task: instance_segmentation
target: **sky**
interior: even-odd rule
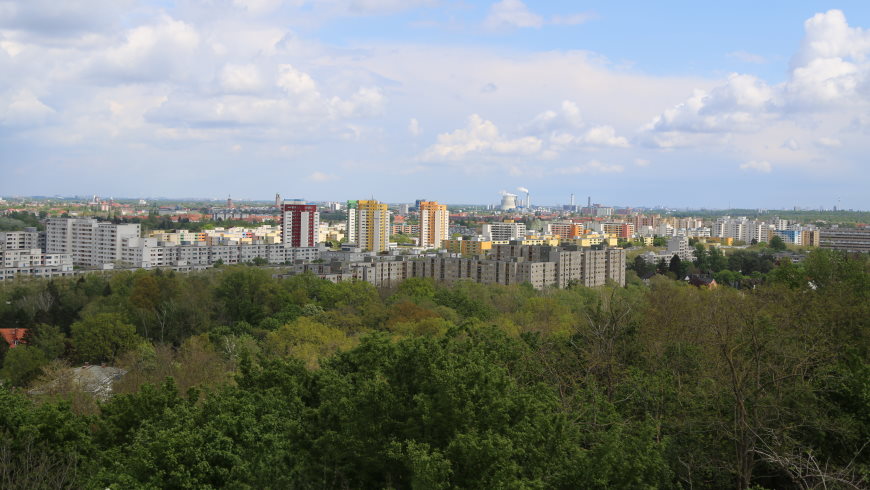
[[[497,203],[501,192],[529,188],[533,204],[566,205],[571,198],[621,206],[788,208],[870,208],[870,3],[864,1],[642,2],[486,0],[0,0],[0,196],[73,195],[271,199],[275,195],[319,201],[373,198],[388,202],[410,202],[422,198],[449,203]]]

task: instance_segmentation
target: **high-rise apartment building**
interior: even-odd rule
[[[447,210],[447,206],[433,201],[421,201],[419,210],[420,216],[419,245],[423,247],[432,248],[440,248],[443,240],[449,239],[449,214]]]
[[[387,205],[374,200],[360,200],[358,201],[348,201],[347,220],[347,229],[348,243],[355,244],[364,250],[378,252],[388,250],[390,223],[390,217]]]
[[[281,207],[282,242],[287,246],[292,247],[316,247],[318,237],[319,219],[319,213],[316,205],[309,204],[301,200],[285,200]]]
[[[525,237],[526,231],[526,227],[524,223],[517,223],[510,220],[503,222],[496,222],[482,225],[482,234],[485,241],[505,241],[521,239]]]
[[[115,224],[105,222],[101,223],[91,218],[52,218],[46,222],[46,253],[53,254],[71,254],[74,265],[99,267],[121,261],[121,248],[126,238],[140,238],[140,224]]]

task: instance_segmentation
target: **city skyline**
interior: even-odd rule
[[[480,2],[365,0],[304,1],[240,0],[207,2],[88,0],[61,5],[45,1],[0,4],[0,72],[16,75],[0,77],[0,196],[84,194],[146,196],[235,196],[266,200],[277,191],[316,202],[373,195],[383,202],[412,202],[424,195],[446,203],[496,203],[498,190],[531,189],[534,204],[567,204],[569,194],[612,205],[688,208],[825,208],[870,209],[866,162],[870,124],[870,7],[861,2],[843,2],[830,11],[811,1],[772,6],[737,2],[692,11],[673,5],[633,5],[631,15],[604,2]]]

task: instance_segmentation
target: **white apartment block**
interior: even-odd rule
[[[152,238],[128,239],[122,251],[122,262],[127,266],[139,268],[186,266],[202,266],[211,265],[219,261],[227,265],[252,262],[259,258],[270,264],[281,264],[299,261],[312,261],[320,258],[321,249],[314,247],[288,247],[283,244],[248,244],[214,245],[199,244],[195,245],[177,245],[165,242],[160,242]]]
[[[140,224],[124,224],[102,223],[90,218],[52,218],[47,221],[46,228],[46,253],[72,254],[73,264],[90,267],[101,267],[121,261],[121,248],[125,239],[132,238],[140,238]]]
[[[41,249],[40,233],[34,228],[28,228],[23,231],[0,232],[0,248],[4,247],[7,249]]]
[[[496,223],[484,224],[482,228],[483,241],[502,241],[519,240],[524,238],[526,234],[526,225],[523,223],[515,223],[506,222],[502,223]]]
[[[6,249],[4,243],[0,248],[0,282],[18,277],[40,277],[44,278],[70,275],[74,274],[72,258],[69,254],[47,254],[38,248]]]
[[[680,258],[681,261],[690,261],[694,259],[694,250],[689,245],[689,239],[685,236],[675,236],[668,239],[667,253],[669,257],[676,255]]]

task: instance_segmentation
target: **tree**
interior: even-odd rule
[[[275,356],[292,356],[305,362],[307,367],[311,369],[318,367],[320,359],[342,350],[346,350],[352,346],[354,342],[341,330],[324,325],[308,317],[301,317],[267,335],[265,350]]]
[[[3,378],[8,380],[13,386],[25,386],[32,380],[39,376],[42,368],[47,362],[45,355],[40,349],[22,344],[14,348],[9,350],[4,360],[2,372]]]
[[[651,263],[646,260],[639,254],[629,266],[636,272],[638,276],[643,277],[648,274],[652,272],[656,272],[656,264]]]
[[[708,255],[706,247],[701,243],[696,243],[694,246],[694,258],[693,262],[698,269],[702,272],[709,272],[710,266],[708,259]]]
[[[779,235],[775,235],[770,238],[769,245],[770,248],[777,251],[783,251],[787,249],[786,243],[784,241]]]
[[[66,349],[66,338],[57,326],[45,324],[39,324],[32,329],[31,334],[31,345],[42,350],[47,360],[55,359],[63,355]]]
[[[658,261],[656,270],[658,274],[665,274],[668,272],[669,268],[669,263],[663,258]]]
[[[72,345],[78,360],[86,362],[112,362],[121,354],[133,348],[143,340],[137,335],[134,326],[126,322],[122,315],[111,313],[101,313],[90,317],[87,317],[72,325]]]
[[[277,287],[269,271],[263,269],[243,266],[236,266],[225,271],[222,275],[220,282],[215,290],[216,299],[221,302],[229,323],[244,321],[256,326],[266,317],[280,309],[281,303],[280,291]]]
[[[682,261],[678,255],[674,254],[670,262],[668,269],[669,271],[674,273],[677,279],[682,279],[686,276],[687,264],[683,264]]]

